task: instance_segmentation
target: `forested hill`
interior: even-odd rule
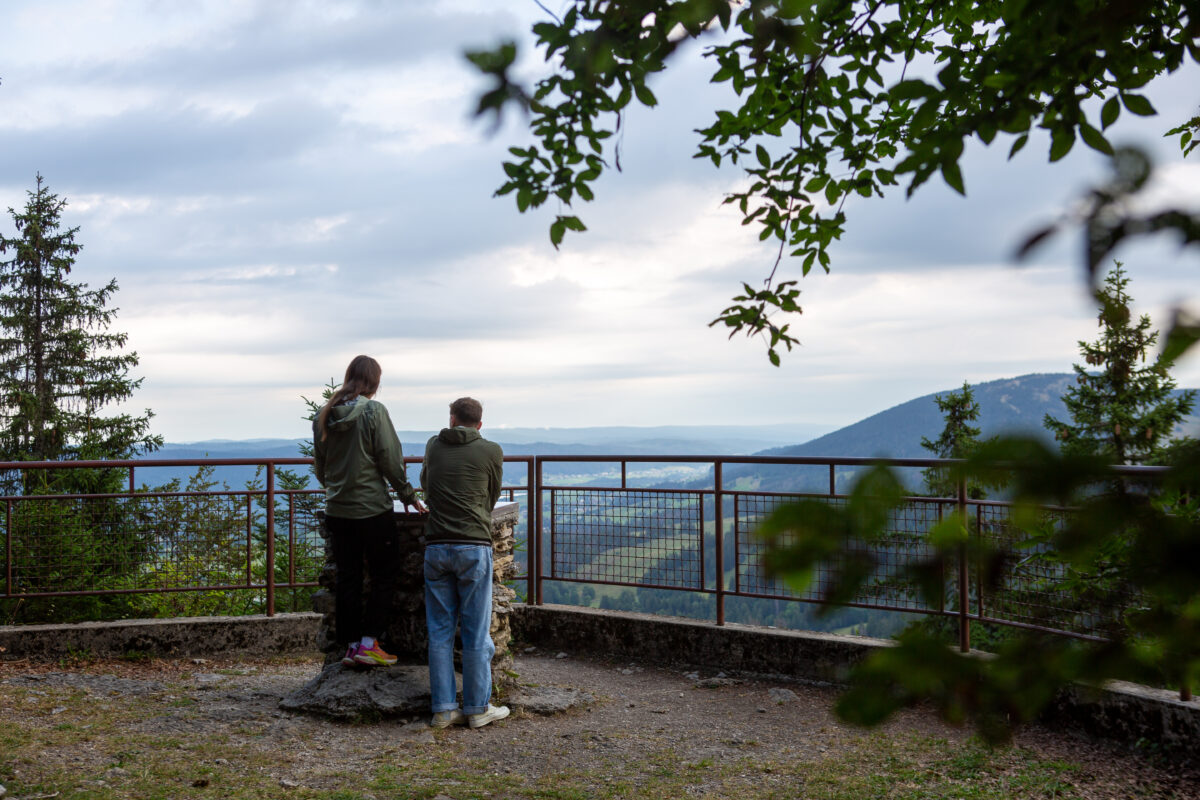
[[[945,395],[961,387],[950,387],[942,391],[922,396],[873,415],[853,424],[802,444],[763,450],[760,455],[866,457],[885,456],[899,458],[932,456],[920,444],[922,437],[936,438],[945,423],[934,399],[939,395]],[[1033,374],[972,385],[972,391],[981,411],[978,424],[983,438],[999,433],[1029,433],[1047,437],[1042,421],[1046,413],[1065,420],[1067,413],[1061,397],[1075,381],[1073,374]]]

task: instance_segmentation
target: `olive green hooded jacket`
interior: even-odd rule
[[[443,543],[491,545],[491,512],[501,493],[503,453],[499,445],[483,438],[477,429],[462,426],[444,429],[427,443],[420,479],[429,513],[425,534],[427,544]]]
[[[334,406],[328,414],[324,439],[318,429],[318,418],[313,421],[314,464],[317,479],[326,488],[326,513],[331,516],[349,519],[363,519],[379,515],[393,510],[393,502],[388,493],[388,483],[405,503],[412,504],[416,499],[416,493],[406,477],[401,446],[385,405],[360,395],[354,403]]]

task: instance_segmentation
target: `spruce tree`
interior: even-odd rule
[[[123,352],[127,334],[109,331],[117,310],[108,305],[118,286],[114,279],[96,290],[69,278],[81,245],[75,240],[79,227],[65,228],[61,220],[66,201],[48,190],[40,173],[23,211],[10,210],[17,236],[1,236],[0,282],[0,459],[14,461],[126,458],[160,447],[162,439],[148,433],[152,412],[104,414],[105,409],[128,400],[142,383],[128,374],[139,363],[136,352]]]
[[[1129,280],[1120,261],[1106,276],[1102,288],[1098,291],[1100,336],[1095,342],[1078,342],[1085,365],[1074,364],[1077,383],[1063,397],[1071,421],[1060,421],[1047,414],[1043,425],[1053,432],[1065,455],[1095,456],[1113,464],[1142,464],[1154,461],[1168,445],[1178,425],[1190,412],[1194,403],[1194,391],[1175,394],[1176,384],[1169,371],[1172,364],[1161,357],[1148,361],[1147,351],[1155,345],[1159,333],[1152,330],[1149,315],[1140,315],[1135,323],[1130,307],[1133,301],[1127,290]]]
[[[923,436],[920,445],[938,458],[965,459],[980,446],[979,436],[980,429],[970,424],[978,420],[980,411],[969,383],[964,382],[962,390],[942,396],[936,396],[935,401],[944,418],[945,424],[940,435],[935,441]],[[930,468],[922,472],[927,492],[932,496],[941,497],[957,496],[957,485],[944,468]],[[967,488],[968,497],[981,500],[985,495],[983,486],[972,481]]]

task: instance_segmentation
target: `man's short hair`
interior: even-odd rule
[[[470,397],[464,397],[456,400],[450,404],[450,412],[460,425],[472,426],[480,423],[482,419],[482,406],[480,402]]]

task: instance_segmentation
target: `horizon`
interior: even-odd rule
[[[500,441],[506,432],[520,438],[506,444],[525,445],[540,443],[558,445],[578,444],[592,446],[600,442],[567,441],[562,435],[574,433],[635,432],[678,433],[681,440],[688,440],[687,432],[693,432],[693,439],[705,433],[736,438],[739,433],[747,440],[764,444],[775,439],[760,438],[772,432],[791,432],[802,438],[790,440],[786,444],[805,444],[913,403],[960,389],[961,385],[913,397],[867,414],[844,425],[829,425],[813,423],[731,423],[704,425],[669,424],[665,425],[545,426],[491,426],[484,423],[483,430],[488,437]],[[293,437],[255,437],[243,439],[216,438],[166,441],[163,446],[183,447],[211,444],[296,443],[307,441],[307,436]],[[1069,378],[1073,373],[1029,373],[971,385],[973,390],[991,385],[1038,377]],[[442,428],[397,428],[397,434],[402,440],[407,436],[426,437]],[[1177,386],[1175,392],[1200,391],[1195,387]],[[539,433],[552,434],[549,440],[530,438]],[[1200,411],[1190,416],[1191,421],[1200,419]]]

